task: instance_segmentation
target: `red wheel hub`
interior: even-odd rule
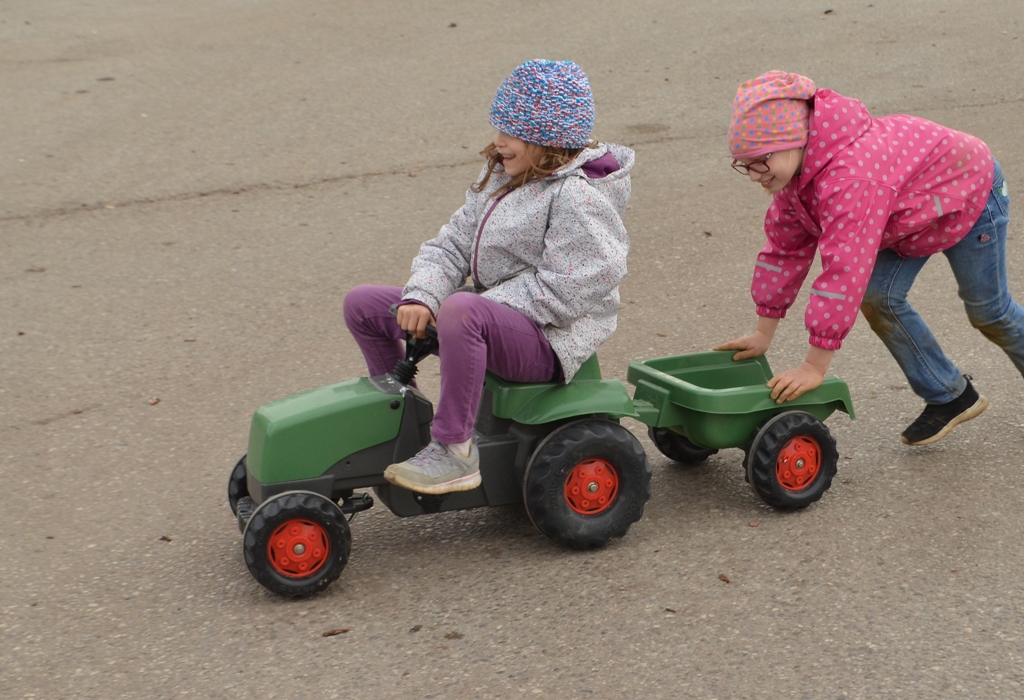
[[[320,569],[327,560],[330,550],[328,536],[324,529],[316,523],[305,519],[293,519],[282,524],[272,533],[268,545],[268,558],[274,570],[286,577],[299,578],[308,576]]]
[[[809,486],[816,478],[820,470],[822,458],[818,443],[812,438],[805,436],[798,436],[789,440],[780,451],[777,459],[776,472],[778,483],[785,489],[791,491],[799,491]]]
[[[566,501],[573,511],[586,515],[593,515],[605,511],[614,501],[618,491],[619,482],[617,473],[609,462],[597,458],[583,461],[576,465],[568,476],[564,491]]]

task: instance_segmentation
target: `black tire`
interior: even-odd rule
[[[272,592],[285,596],[307,596],[322,590],[339,577],[348,559],[351,548],[351,535],[347,520],[337,504],[321,495],[306,491],[290,491],[267,499],[255,511],[247,524],[243,537],[243,550],[246,563],[255,580]],[[312,568],[311,574],[302,574],[303,563]]]
[[[649,427],[648,435],[659,451],[668,458],[678,463],[689,466],[694,466],[703,462],[709,457],[717,453],[718,449],[699,447],[684,436],[664,428]]]
[[[788,510],[804,508],[820,499],[830,487],[837,470],[838,454],[835,441],[827,427],[815,417],[802,411],[788,411],[774,416],[763,424],[752,442],[747,455],[747,477],[752,487],[765,503],[775,508]]]
[[[526,468],[523,485],[524,501],[528,515],[542,533],[557,543],[576,549],[604,546],[611,538],[624,536],[631,525],[639,520],[651,495],[651,467],[639,441],[626,429],[611,421],[596,419],[585,419],[561,426],[550,434],[536,449]],[[599,467],[602,472],[586,484],[596,484],[594,502],[587,501],[588,495],[569,495],[571,484],[590,478]],[[602,503],[598,501],[603,495],[607,499]]]
[[[241,498],[249,496],[247,485],[247,470],[246,455],[243,455],[232,470],[229,477],[228,488],[228,501],[233,514],[237,516],[237,506],[238,502]]]

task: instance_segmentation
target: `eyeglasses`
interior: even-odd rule
[[[758,174],[765,174],[770,171],[770,167],[768,161],[773,154],[769,153],[763,159],[747,164],[742,163],[735,159],[732,162],[731,167],[740,174],[747,175],[751,172]]]

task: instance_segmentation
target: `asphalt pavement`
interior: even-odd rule
[[[769,510],[744,481],[741,450],[724,450],[697,468],[683,468],[657,453],[640,422],[623,421],[641,440],[653,465],[653,497],[628,535],[595,552],[570,552],[541,536],[520,507],[398,519],[380,505],[354,519],[351,563],[328,591],[289,601],[268,593],[249,576],[225,492],[229,470],[244,451],[252,412],[271,400],[364,374],[364,364],[340,317],[343,295],[360,282],[403,284],[417,249],[460,206],[491,134],[486,112],[501,78],[525,59],[573,59],[587,71],[597,99],[596,137],[635,148],[634,194],[626,220],[632,243],[618,332],[598,352],[605,376],[623,379],[631,360],[703,350],[754,327],[748,286],[767,199],[729,169],[725,136],[737,84],[774,67],[800,72],[882,114],[908,112],[975,134],[992,146],[1014,197],[1024,179],[1024,27],[1019,1],[710,2],[541,0],[424,2],[324,0],[3,0],[0,4],[0,650],[0,698],[18,698],[766,698],[1024,698],[1024,520],[1021,516],[1024,382],[1003,354],[969,326],[944,259],[928,264],[912,296],[950,355],[992,402],[988,411],[931,447],[904,447],[898,435],[923,407],[865,322],[858,322],[831,368],[851,386],[857,419],[838,413],[827,421],[840,449],[839,475],[821,502],[795,514]],[[802,359],[807,339],[798,312],[783,323],[769,359],[777,369]],[[1010,287],[1024,298],[1024,218],[1010,223]],[[423,388],[437,398],[437,363],[425,362]]]

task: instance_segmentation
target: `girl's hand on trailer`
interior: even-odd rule
[[[824,373],[810,363],[805,361],[799,366],[776,375],[768,382],[768,387],[772,389],[771,398],[779,404],[797,398],[803,394],[816,388],[822,384],[824,377]]]
[[[738,361],[763,355],[768,349],[772,341],[772,336],[766,334],[759,330],[756,330],[751,334],[739,337],[714,347],[713,350],[736,350],[740,351],[733,355],[733,360]]]

